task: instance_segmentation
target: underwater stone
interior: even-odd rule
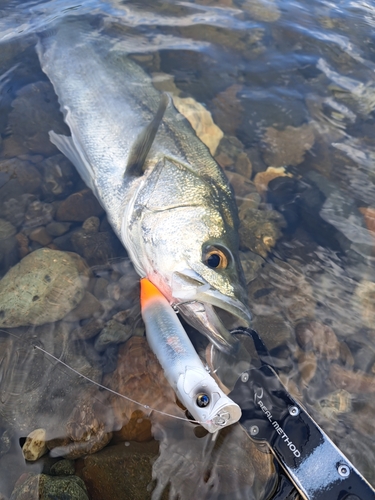
[[[305,124],[300,127],[287,126],[284,130],[278,130],[272,127],[267,128],[263,138],[264,148],[263,157],[267,165],[275,167],[279,167],[291,165],[295,166],[303,162],[304,158],[305,152],[311,149],[315,141],[314,131],[310,124]]]
[[[52,238],[47,232],[44,226],[36,228],[29,235],[30,240],[34,241],[38,243],[43,246],[45,246],[49,245],[52,241]]]
[[[51,466],[50,473],[55,476],[67,476],[74,475],[75,470],[74,463],[72,460],[62,459],[64,460],[60,460]]]
[[[173,96],[173,101],[176,108],[189,122],[197,135],[210,151],[212,155],[214,155],[220,141],[224,135],[217,125],[213,122],[211,114],[204,106],[191,97],[185,98],[181,98],[177,96]]]
[[[268,187],[269,182],[276,178],[285,176],[292,177],[291,174],[287,174],[284,167],[277,167],[279,168],[272,167],[268,167],[266,171],[257,173],[254,179],[254,183],[257,190],[260,195],[264,198],[266,194]]]
[[[82,228],[85,232],[90,233],[97,233],[99,230],[100,224],[100,220],[97,216],[92,216],[85,220],[83,224],[82,223]]]
[[[26,228],[35,228],[40,226],[44,226],[52,221],[54,215],[55,209],[53,205],[49,203],[45,203],[38,200],[29,203],[25,216],[24,224]]]
[[[12,327],[32,325],[40,325],[61,319],[81,301],[84,295],[86,283],[89,276],[89,271],[83,260],[77,255],[43,248],[32,253],[23,258],[21,262],[9,270],[0,283],[0,327]]]
[[[103,329],[98,337],[95,342],[95,349],[100,352],[104,351],[111,345],[120,343],[125,342],[130,338],[132,334],[132,330],[130,326],[122,324],[111,318],[105,325]]]
[[[52,236],[57,237],[62,235],[69,231],[71,224],[66,222],[57,222],[53,221],[46,225],[46,231]]]
[[[62,121],[56,96],[50,83],[41,81],[33,83],[27,85],[18,91],[16,99],[13,100],[12,105],[13,109],[9,115],[9,126],[12,131],[12,138],[24,148],[28,151],[48,156],[57,152],[56,148],[49,139],[48,131],[53,130],[57,133],[67,133],[67,127]]]
[[[82,229],[79,229],[71,233],[71,242],[75,251],[84,257],[87,262],[90,266],[105,264],[113,258],[117,256],[119,251],[124,251],[119,241],[116,237],[113,232],[88,233]]]
[[[282,235],[281,230],[286,224],[282,215],[274,210],[260,210],[248,208],[244,211],[240,210],[240,227],[239,231],[240,239],[240,245],[243,249],[247,249],[265,258],[270,250],[275,246],[277,241]]]
[[[32,499],[45,500],[56,498],[67,500],[89,500],[87,493],[86,487],[82,479],[77,476],[60,477],[56,476],[49,476],[45,474],[39,474],[37,475],[31,474],[22,476],[17,482],[9,500],[28,500]]]
[[[42,161],[38,167],[43,172],[43,177],[41,187],[43,194],[45,198],[62,198],[70,195],[79,178],[76,170],[68,159],[60,154],[48,158]]]
[[[86,291],[84,296],[76,308],[69,312],[67,316],[63,319],[66,321],[79,321],[93,317],[97,317],[101,315],[104,310],[100,302],[90,292]]]
[[[24,444],[22,450],[25,460],[32,461],[36,461],[48,451],[46,444],[46,433],[45,429],[36,429],[28,435]]]
[[[83,222],[88,218],[92,216],[100,216],[105,212],[93,194],[91,190],[85,189],[79,192],[74,193],[66,199],[62,201],[57,210],[56,217],[56,221],[69,222]]]

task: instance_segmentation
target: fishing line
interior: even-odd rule
[[[180,420],[197,424],[202,424],[202,422],[197,420],[189,419],[170,414],[141,403],[110,388],[99,383],[83,374],[49,352],[37,345],[33,344],[30,346],[39,350],[48,356],[61,364],[79,376],[90,382],[95,385],[120,397],[128,401],[138,405],[146,409],[174,419]],[[21,341],[23,340],[16,335],[7,331],[0,329],[0,331],[5,333]]]

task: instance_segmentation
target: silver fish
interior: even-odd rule
[[[64,21],[49,33],[41,36],[37,48],[42,68],[52,82],[71,133],[69,137],[50,132],[50,139],[74,164],[85,182],[92,190],[102,205],[114,230],[126,249],[139,275],[148,278],[182,314],[189,323],[206,335],[221,350],[231,350],[234,344],[214,308],[224,309],[246,325],[250,320],[243,275],[238,255],[238,219],[236,205],[227,179],[205,146],[197,137],[187,120],[175,109],[168,96],[157,91],[146,73],[123,53],[117,51],[109,37],[97,34],[81,23]]]

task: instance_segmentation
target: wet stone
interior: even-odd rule
[[[45,429],[36,429],[28,435],[24,444],[22,450],[25,460],[31,461],[35,461],[45,454],[48,450],[46,446],[46,433]]]
[[[99,230],[100,224],[100,220],[97,216],[92,216],[85,220],[82,226],[82,229],[87,233],[97,233]]]
[[[247,249],[263,257],[266,257],[269,251],[275,246],[277,241],[281,236],[281,228],[285,227],[285,221],[281,214],[273,210],[269,210],[265,211],[248,208],[245,212],[240,212],[240,228],[239,232],[240,236],[240,246],[245,249]]]
[[[78,173],[71,163],[65,156],[59,154],[48,158],[41,162],[38,167],[43,172],[43,178],[41,186],[44,198],[62,198],[70,195],[79,178]]]
[[[62,477],[50,476],[43,474],[35,475],[31,474],[20,478],[15,487],[9,500],[29,500],[31,499],[48,500],[52,498],[62,498],[65,500],[89,500],[84,482],[77,476]]]
[[[251,193],[256,191],[254,184],[248,179],[242,175],[235,172],[225,171],[226,175],[229,181],[233,188],[235,195],[236,199],[242,199]]]
[[[93,194],[90,189],[84,189],[84,190],[71,195],[59,205],[56,214],[56,221],[77,222],[82,222],[92,216],[100,216],[105,212]]]
[[[61,118],[56,96],[50,83],[41,81],[27,85],[18,91],[16,99],[12,103],[12,110],[9,116],[9,125],[12,131],[12,138],[24,148],[26,152],[38,153],[48,157],[52,154],[56,154],[57,150],[55,146],[50,142],[48,132],[53,129],[56,133],[67,133],[68,129]]]
[[[256,278],[258,272],[264,264],[264,260],[261,256],[250,251],[245,252],[240,252],[240,258],[242,267],[244,272],[246,284],[248,284]]]
[[[75,470],[74,463],[72,460],[62,459],[64,460],[60,460],[54,464],[52,466],[50,470],[51,475],[56,476],[67,476],[74,475]]]
[[[279,167],[277,168],[273,167],[268,167],[266,171],[257,173],[254,179],[254,183],[258,192],[264,198],[265,198],[269,182],[278,177],[291,176],[290,174],[286,174],[285,167]]]
[[[40,325],[61,319],[82,300],[89,273],[86,265],[78,255],[65,253],[44,248],[31,253],[18,264],[9,270],[7,274],[1,279],[0,296],[0,326],[5,327],[15,327],[23,325]]]
[[[132,333],[131,329],[128,325],[124,325],[120,323],[113,319],[110,319],[105,325],[95,342],[95,349],[100,352],[104,351],[111,345],[120,343],[125,342],[130,338]]]
[[[53,204],[46,203],[39,201],[32,201],[28,206],[25,216],[24,225],[27,228],[35,228],[39,226],[44,226],[52,221],[54,214],[55,210]]]
[[[90,266],[98,265],[106,263],[118,255],[119,251],[123,251],[119,241],[114,234],[111,232],[87,233],[81,229],[80,230],[74,231],[71,236],[71,240],[74,250],[85,258],[85,259]]]
[[[42,179],[37,169],[27,161],[24,161],[17,158],[12,158],[5,160],[0,160],[0,173],[5,183],[0,188],[0,200],[5,201],[26,193],[38,193],[39,191]]]
[[[80,339],[84,340],[89,339],[95,336],[103,329],[104,325],[104,321],[101,319],[92,319],[80,327],[73,330],[72,334],[72,338],[76,339]]]
[[[71,224],[66,222],[57,222],[53,221],[46,225],[46,230],[48,234],[54,237],[57,237],[62,235],[69,231]]]
[[[50,244],[52,242],[52,238],[48,233],[45,228],[46,227],[39,227],[30,232],[29,236],[30,240],[34,241],[38,243],[42,246],[46,246]]]
[[[79,321],[90,318],[94,318],[100,316],[103,312],[103,308],[100,302],[90,292],[86,291],[82,299],[76,308],[69,312],[67,316],[63,319],[66,321]]]
[[[15,238],[16,238],[18,249],[18,255],[20,259],[22,259],[30,252],[29,245],[29,240],[27,236],[23,233],[18,233]]]
[[[158,445],[154,440],[149,443],[142,443],[130,442],[128,447],[123,444],[124,443],[109,447],[96,454],[88,456],[79,460],[76,465],[76,473],[84,480],[91,498],[97,498],[103,500],[119,500],[124,498],[124,491],[127,498],[134,500],[144,500],[151,499],[151,493],[149,486],[152,480],[152,463],[158,455]],[[166,500],[168,495],[164,494],[161,499]]]
[[[320,356],[324,356],[329,360],[335,360],[339,358],[340,354],[340,344],[332,328],[317,321],[310,321],[306,322],[302,322],[297,324],[295,328],[295,334],[297,342],[302,349],[306,351],[313,351]]]
[[[310,124],[305,124],[300,127],[287,126],[284,130],[280,131],[272,127],[268,128],[263,139],[265,145],[263,155],[266,164],[275,167],[279,167],[291,165],[295,166],[303,162],[306,151],[310,150],[314,143],[315,139],[313,129]]]
[[[14,198],[10,198],[1,205],[0,206],[0,213],[2,217],[3,217],[15,226],[20,227],[23,223],[25,218],[25,214],[28,206],[30,202],[35,201],[35,196],[31,194],[24,194],[18,196]]]
[[[95,283],[93,289],[93,293],[97,299],[108,299],[109,297],[108,293],[107,288],[109,284],[109,281],[104,278],[100,277],[95,280]]]

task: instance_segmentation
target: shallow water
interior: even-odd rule
[[[151,356],[143,344],[133,347],[140,357],[130,356],[113,341],[97,340],[104,323],[115,317],[122,325],[135,326],[131,333],[143,334],[138,318],[138,280],[101,210],[92,205],[85,218],[57,216],[64,199],[85,187],[69,162],[48,141],[48,129],[67,134],[52,88],[41,69],[35,52],[36,34],[64,16],[84,16],[128,48],[157,84],[203,103],[225,135],[214,155],[232,181],[240,211],[242,253],[255,327],[279,363],[282,379],[337,445],[374,486],[375,288],[374,254],[375,244],[375,120],[374,38],[375,10],[370,3],[358,2],[226,0],[187,2],[113,2],[55,0],[43,2],[0,2],[0,201],[0,270],[2,276],[24,256],[43,247],[81,253],[91,270],[83,270],[93,302],[85,311],[53,323],[50,315],[45,325],[32,328],[16,325],[2,330],[0,362],[0,456],[0,492],[9,498],[17,479],[25,472],[49,474],[56,458],[47,458],[25,465],[19,444],[35,428],[47,428],[49,439],[56,439],[52,455],[80,457],[93,448],[84,448],[85,437],[72,432],[72,421],[86,422],[87,430],[95,419],[103,425],[92,432],[99,442],[105,434],[122,427],[107,410],[118,403],[34,347],[35,343],[94,380],[109,385],[116,379],[127,381],[112,387],[151,407],[184,416],[161,380],[149,391],[143,389],[158,377],[143,359]],[[134,451],[154,462],[152,483],[151,468],[126,462],[128,481],[115,491],[121,472],[121,453],[131,452],[134,438],[140,441],[144,427],[116,436],[104,450],[116,450],[115,471],[104,467],[111,498],[136,498],[149,497],[156,484],[153,496],[189,498],[266,498],[276,479],[269,457],[252,449],[237,426],[215,441],[186,422],[153,416],[152,433],[161,446],[154,452],[146,442]],[[75,463],[93,498],[104,498],[82,472],[85,466],[82,458]],[[269,185],[267,191],[261,174],[269,167],[285,167]],[[130,363],[124,375],[114,371],[123,358]],[[192,333],[200,353],[204,353],[205,340]],[[60,306],[68,292],[65,285],[56,292]],[[90,334],[82,331],[93,316],[97,318]],[[84,221],[93,215],[100,226],[93,229]],[[120,408],[128,419],[137,407]],[[55,220],[70,226],[50,229]],[[95,406],[96,417],[87,417],[89,406]],[[78,400],[80,415],[71,415]]]

